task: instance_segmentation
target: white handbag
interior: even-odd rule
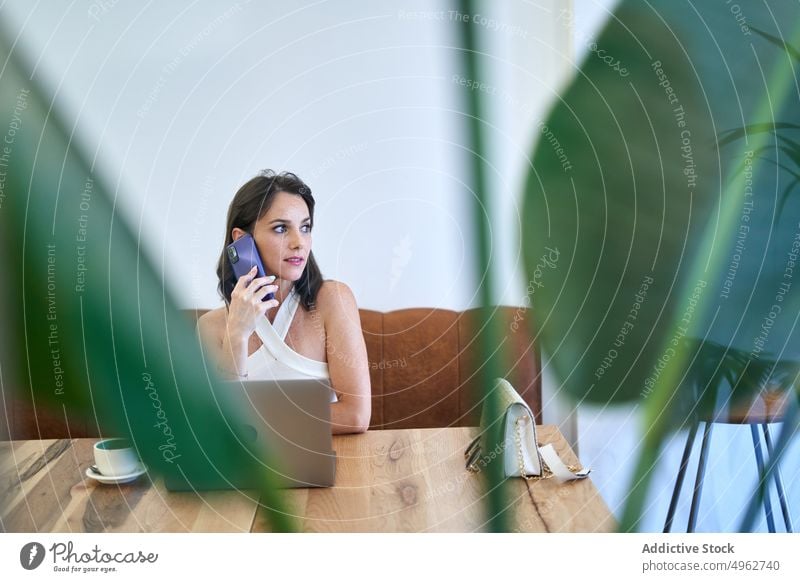
[[[465,452],[467,470],[478,472],[490,462],[499,457],[503,464],[505,477],[521,477],[530,480],[553,477],[562,482],[585,478],[591,471],[567,465],[561,460],[551,443],[539,448],[533,414],[527,404],[507,380],[500,378],[495,380],[494,395],[498,401],[500,417],[493,422],[488,416],[487,407],[484,403],[481,420],[481,434],[472,441]],[[487,446],[488,438],[493,432],[498,438],[492,440],[497,443],[493,449]]]

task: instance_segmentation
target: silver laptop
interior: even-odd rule
[[[231,430],[237,434],[242,444],[254,457],[253,467],[239,475],[211,478],[193,479],[178,473],[165,475],[165,486],[172,491],[223,489],[255,489],[266,472],[271,482],[281,488],[330,487],[335,482],[336,455],[332,448],[332,439],[330,421],[331,385],[324,381],[310,379],[305,380],[257,380],[224,383],[224,388],[235,414],[229,419]]]

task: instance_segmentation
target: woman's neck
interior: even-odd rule
[[[275,299],[278,299],[279,305],[283,303],[289,295],[291,291],[294,286],[294,281],[278,279],[276,282],[279,287],[275,294]]]
[[[280,304],[276,307],[270,309],[264,314],[271,323],[273,323],[280,307],[288,297],[294,285],[294,281],[280,280],[275,281],[279,288],[275,293],[275,298]]]

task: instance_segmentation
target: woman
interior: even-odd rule
[[[198,321],[198,329],[205,348],[217,363],[221,374],[228,379],[287,378],[318,378],[328,380],[335,393],[330,411],[333,433],[353,433],[367,431],[371,410],[371,394],[367,355],[355,298],[347,285],[331,280],[324,281],[311,251],[314,203],[311,191],[296,175],[286,172],[277,174],[268,169],[249,181],[236,193],[228,211],[225,243],[218,264],[219,291],[227,305],[204,314]],[[246,234],[253,236],[267,276],[256,277],[255,268],[236,281],[227,257],[226,246]],[[275,299],[262,301],[271,292]]]

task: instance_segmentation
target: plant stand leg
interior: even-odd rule
[[[707,421],[705,424],[698,466],[695,483],[694,491],[687,528],[687,534],[695,531],[702,490],[704,476],[707,460],[712,423]]]
[[[769,533],[776,533],[769,493],[768,482],[762,483],[761,480],[764,473],[764,461],[761,446],[760,439],[756,425],[750,425],[756,461],[758,469],[759,489],[763,489],[763,501]]]
[[[663,531],[665,533],[670,533],[680,494],[687,469],[692,447],[695,439],[698,427],[698,423],[694,422],[691,426],[686,442],[680,466],[667,515]]]
[[[775,467],[774,479],[778,494],[782,513],[787,533],[793,533],[793,527],[783,484],[782,476],[778,467]],[[773,450],[773,446],[768,424],[764,423],[762,426],[768,455],[772,460]]]

